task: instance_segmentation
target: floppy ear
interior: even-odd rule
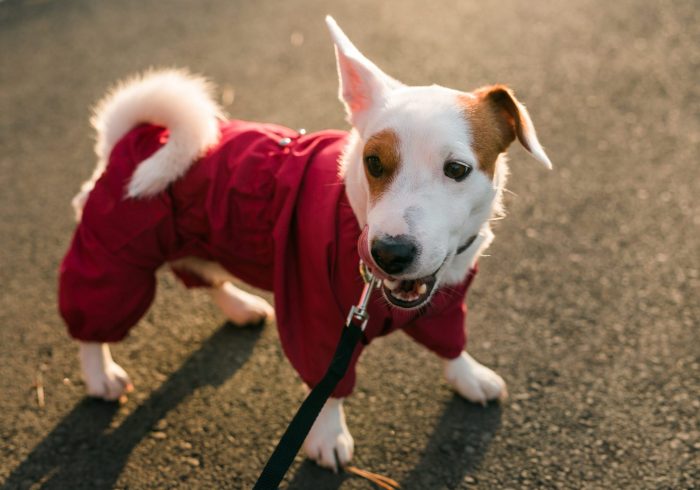
[[[488,102],[505,124],[507,139],[505,147],[517,137],[523,147],[548,168],[552,169],[552,164],[538,140],[535,128],[527,110],[517,99],[512,90],[503,85],[493,85],[477,90],[476,94]]]
[[[385,74],[373,63],[366,58],[350,41],[331,16],[326,16],[326,22],[335,46],[340,88],[339,89],[339,97],[346,107],[349,122],[361,132],[364,128],[371,112],[382,105],[388,94],[394,89],[402,86],[402,84]]]

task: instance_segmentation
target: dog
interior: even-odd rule
[[[411,87],[389,77],[358,51],[330,16],[326,19],[335,47],[341,97],[352,129],[305,134],[275,125],[225,120],[206,80],[180,71],[155,71],[120,84],[97,105],[92,122],[97,132],[97,168],[72,202],[79,222],[60,271],[59,308],[71,335],[79,341],[79,356],[88,395],[115,401],[134,388],[127,374],[111,357],[109,343],[121,340],[146,311],[154,297],[156,269],[166,262],[188,287],[209,287],[213,300],[234,324],[248,324],[276,318],[284,353],[309,387],[320,380],[331,358],[346,315],[363,288],[357,265],[361,259],[381,282],[381,293],[370,302],[365,341],[401,329],[442,358],[447,381],[463,398],[480,404],[507,396],[504,379],[466,353],[465,296],[476,271],[477,259],[494,239],[489,220],[502,213],[501,198],[507,175],[506,150],[516,138],[537,161],[552,168],[527,111],[507,86],[492,85],[466,93],[438,86]],[[354,443],[345,421],[342,400],[351,393],[355,380],[354,365],[364,345],[356,349],[349,371],[322,410],[304,443],[305,454],[322,466],[336,470],[352,459]],[[234,286],[234,277],[275,293],[275,306]]]

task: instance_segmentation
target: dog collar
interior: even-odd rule
[[[466,242],[457,249],[456,254],[457,255],[461,254],[462,253],[468,249],[473,243],[477,237],[479,235],[473,235],[473,236],[469,238]]]

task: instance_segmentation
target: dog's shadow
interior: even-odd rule
[[[477,481],[472,475],[477,470],[487,451],[491,441],[500,426],[502,407],[499,403],[491,403],[485,407],[470,403],[455,395],[447,404],[418,463],[400,483],[402,489],[451,488],[459,486],[468,476]],[[337,489],[347,478],[358,478],[345,473],[336,475],[307,460],[298,469],[287,488],[293,490],[312,488],[323,490]]]
[[[100,489],[113,488],[131,453],[141,440],[151,432],[155,424],[197,389],[204,386],[218,386],[225,382],[245,363],[261,333],[261,327],[233,327],[225,323],[189,357],[177,371],[115,429],[110,432],[109,426],[118,409],[117,404],[102,402],[86,398],[77,405],[9,476],[2,489],[26,488],[38,484],[45,489],[60,489],[81,487]]]

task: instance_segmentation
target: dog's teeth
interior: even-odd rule
[[[384,279],[383,282],[386,287],[391,290],[394,290],[399,285],[399,281],[394,280]]]
[[[418,294],[421,295],[425,294],[427,291],[427,285],[424,283],[420,285],[420,286],[418,289]]]
[[[418,295],[414,294],[416,293],[409,292],[405,292],[403,295],[403,300],[408,302],[412,302],[418,299]]]
[[[391,296],[399,300],[406,302],[413,302],[419,299],[420,295],[413,292],[399,291],[390,291]]]

